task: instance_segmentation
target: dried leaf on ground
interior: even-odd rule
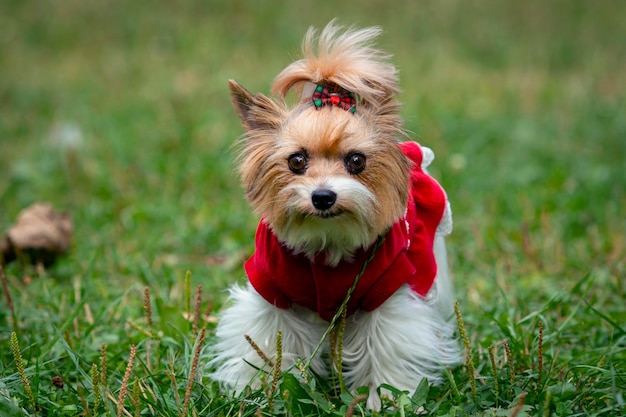
[[[73,230],[73,225],[69,214],[55,211],[50,204],[36,203],[21,211],[15,224],[7,230],[5,234],[0,238],[0,250],[4,262],[9,262],[17,258],[23,258],[34,264],[41,263],[48,265],[52,264],[58,256],[67,252],[70,246]]]

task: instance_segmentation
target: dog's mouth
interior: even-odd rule
[[[343,210],[336,210],[332,211],[328,210],[322,210],[324,211],[319,211],[313,214],[313,216],[323,219],[328,219],[335,218],[340,216],[345,213],[344,212]]]

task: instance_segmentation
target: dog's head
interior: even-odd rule
[[[404,214],[408,196],[409,162],[398,147],[398,137],[404,135],[398,104],[394,97],[398,91],[396,71],[382,52],[371,47],[370,43],[381,31],[376,28],[342,30],[331,22],[319,35],[310,28],[303,42],[304,58],[291,64],[277,76],[271,89],[280,100],[273,100],[261,94],[254,95],[234,81],[230,81],[231,97],[245,130],[239,160],[239,167],[247,198],[282,243],[296,251],[312,257],[324,252],[327,265],[335,265],[343,259],[349,259],[356,249],[369,246]],[[291,90],[298,92],[302,99],[294,106],[285,105],[284,97]]]

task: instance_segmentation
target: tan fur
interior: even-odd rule
[[[374,106],[382,104],[399,92],[398,85],[397,72],[394,66],[387,62],[389,56],[370,46],[372,40],[378,36],[381,32],[380,28],[376,27],[361,29],[350,29],[344,30],[333,22],[327,25],[317,38],[317,32],[314,28],[310,28],[305,36],[302,47],[304,58],[293,63],[283,70],[275,79],[272,88],[272,93],[284,97],[291,88],[304,81],[309,81],[317,84],[330,83],[338,85],[360,96],[364,102]]]
[[[303,45],[304,58],[291,64],[275,79],[272,90],[282,97],[295,85],[306,81],[331,84],[355,93],[359,98],[356,115],[333,106],[315,109],[309,97],[289,109],[282,100],[274,101],[261,94],[253,95],[234,81],[230,81],[231,96],[246,132],[239,158],[240,171],[247,198],[258,214],[263,216],[279,239],[298,251],[300,243],[289,242],[294,227],[305,233],[315,230],[325,233],[324,228],[345,229],[348,234],[352,228],[359,227],[364,238],[351,244],[339,237],[320,236],[320,244],[313,249],[323,251],[340,251],[346,258],[360,246],[369,245],[403,215],[408,197],[408,173],[411,165],[398,146],[398,138],[404,136],[398,103],[394,96],[398,91],[396,70],[387,60],[387,56],[368,45],[381,31],[377,28],[343,31],[331,22],[316,39],[316,30],[309,29]],[[321,219],[309,196],[300,197],[302,190],[328,187],[342,178],[346,181],[358,181],[374,196],[365,208],[362,199],[339,195],[333,210],[342,216]],[[366,156],[366,169],[357,175],[347,172],[344,161],[351,152],[358,152]],[[295,152],[304,152],[308,158],[307,170],[303,175],[293,174],[286,161]],[[317,54],[313,51],[317,41]]]

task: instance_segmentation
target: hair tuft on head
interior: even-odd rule
[[[293,88],[301,90],[306,82],[339,87],[356,94],[362,101],[374,107],[387,103],[393,96],[399,92],[397,71],[389,61],[390,56],[372,46],[373,42],[383,31],[378,27],[371,27],[362,29],[348,28],[338,25],[334,19],[319,33],[315,28],[310,27],[304,38],[302,46],[303,58],[289,65],[275,78],[272,87],[272,93],[283,97]]]

